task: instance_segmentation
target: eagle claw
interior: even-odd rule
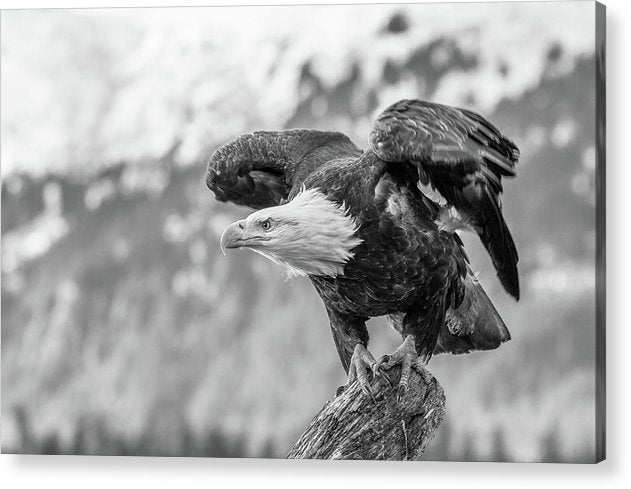
[[[416,351],[414,338],[412,335],[408,335],[400,346],[390,355],[384,355],[377,361],[373,367],[375,374],[383,369],[388,370],[398,364],[402,365],[399,383],[397,389],[397,403],[399,403],[408,390],[409,376],[413,367],[418,371],[418,366],[419,358]]]
[[[361,389],[366,396],[371,398],[375,405],[377,402],[369,382],[368,373],[373,371],[373,368],[376,362],[373,356],[362,343],[358,343],[355,347],[351,358],[348,375],[348,385],[350,385],[356,380],[359,382]]]
[[[364,393],[367,397],[370,397],[374,404],[378,404],[371,387],[369,386],[371,385],[362,385],[361,388]]]

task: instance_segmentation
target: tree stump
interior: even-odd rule
[[[437,380],[426,370],[420,368],[420,373],[413,369],[407,393],[397,402],[397,388],[401,367],[394,367],[387,374],[392,386],[382,379],[373,379],[371,384],[375,397],[375,402],[363,393],[358,383],[354,382],[339,395],[327,402],[292,448],[287,458],[296,459],[415,460],[419,460],[443,420],[445,411],[445,394]]]

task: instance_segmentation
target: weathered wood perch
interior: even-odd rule
[[[326,403],[291,449],[288,458],[386,460],[419,460],[442,422],[445,410],[445,394],[438,381],[426,370],[422,370],[422,375],[413,370],[409,382],[409,391],[397,402],[397,385],[401,368],[396,367],[387,372],[393,387],[383,380],[374,380],[371,384],[376,399],[376,403],[362,392],[357,381],[341,394]]]

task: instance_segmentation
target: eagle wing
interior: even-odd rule
[[[342,133],[301,129],[292,129],[282,131],[261,131],[245,134],[216,150],[208,162],[206,177],[206,184],[219,201],[228,201],[258,209],[281,204],[289,198],[292,189],[299,188],[306,177],[329,160],[340,157],[359,156],[362,152]]]
[[[518,255],[513,239],[502,215],[501,208],[502,177],[513,177],[520,150],[512,142],[501,134],[498,129],[477,113],[467,110],[416,100],[402,100],[385,110],[376,120],[370,135],[370,145],[379,158],[387,162],[412,163],[418,168],[419,180],[422,185],[430,185],[441,194],[476,231],[489,254],[505,289],[515,298],[519,299],[519,283],[517,267]]]

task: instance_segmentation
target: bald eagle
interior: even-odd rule
[[[308,276],[325,305],[337,351],[351,382],[357,379],[366,395],[372,395],[369,378],[400,363],[402,371],[398,388],[400,394],[406,392],[411,369],[425,364],[435,352],[457,353],[493,349],[511,338],[508,329],[473,273],[457,230],[475,231],[490,255],[502,286],[517,300],[519,295],[516,247],[501,212],[502,177],[513,177],[520,151],[488,121],[473,111],[417,100],[403,100],[386,109],[376,120],[369,137],[369,150],[362,151],[342,133],[300,129],[245,134],[215,151],[208,164],[206,182],[219,201],[232,201],[258,210],[227,227],[221,237],[221,249],[248,248],[285,267],[290,274]],[[364,322],[377,316],[387,316],[392,326],[402,335],[403,342],[395,352],[376,360],[367,348],[369,336]]]

